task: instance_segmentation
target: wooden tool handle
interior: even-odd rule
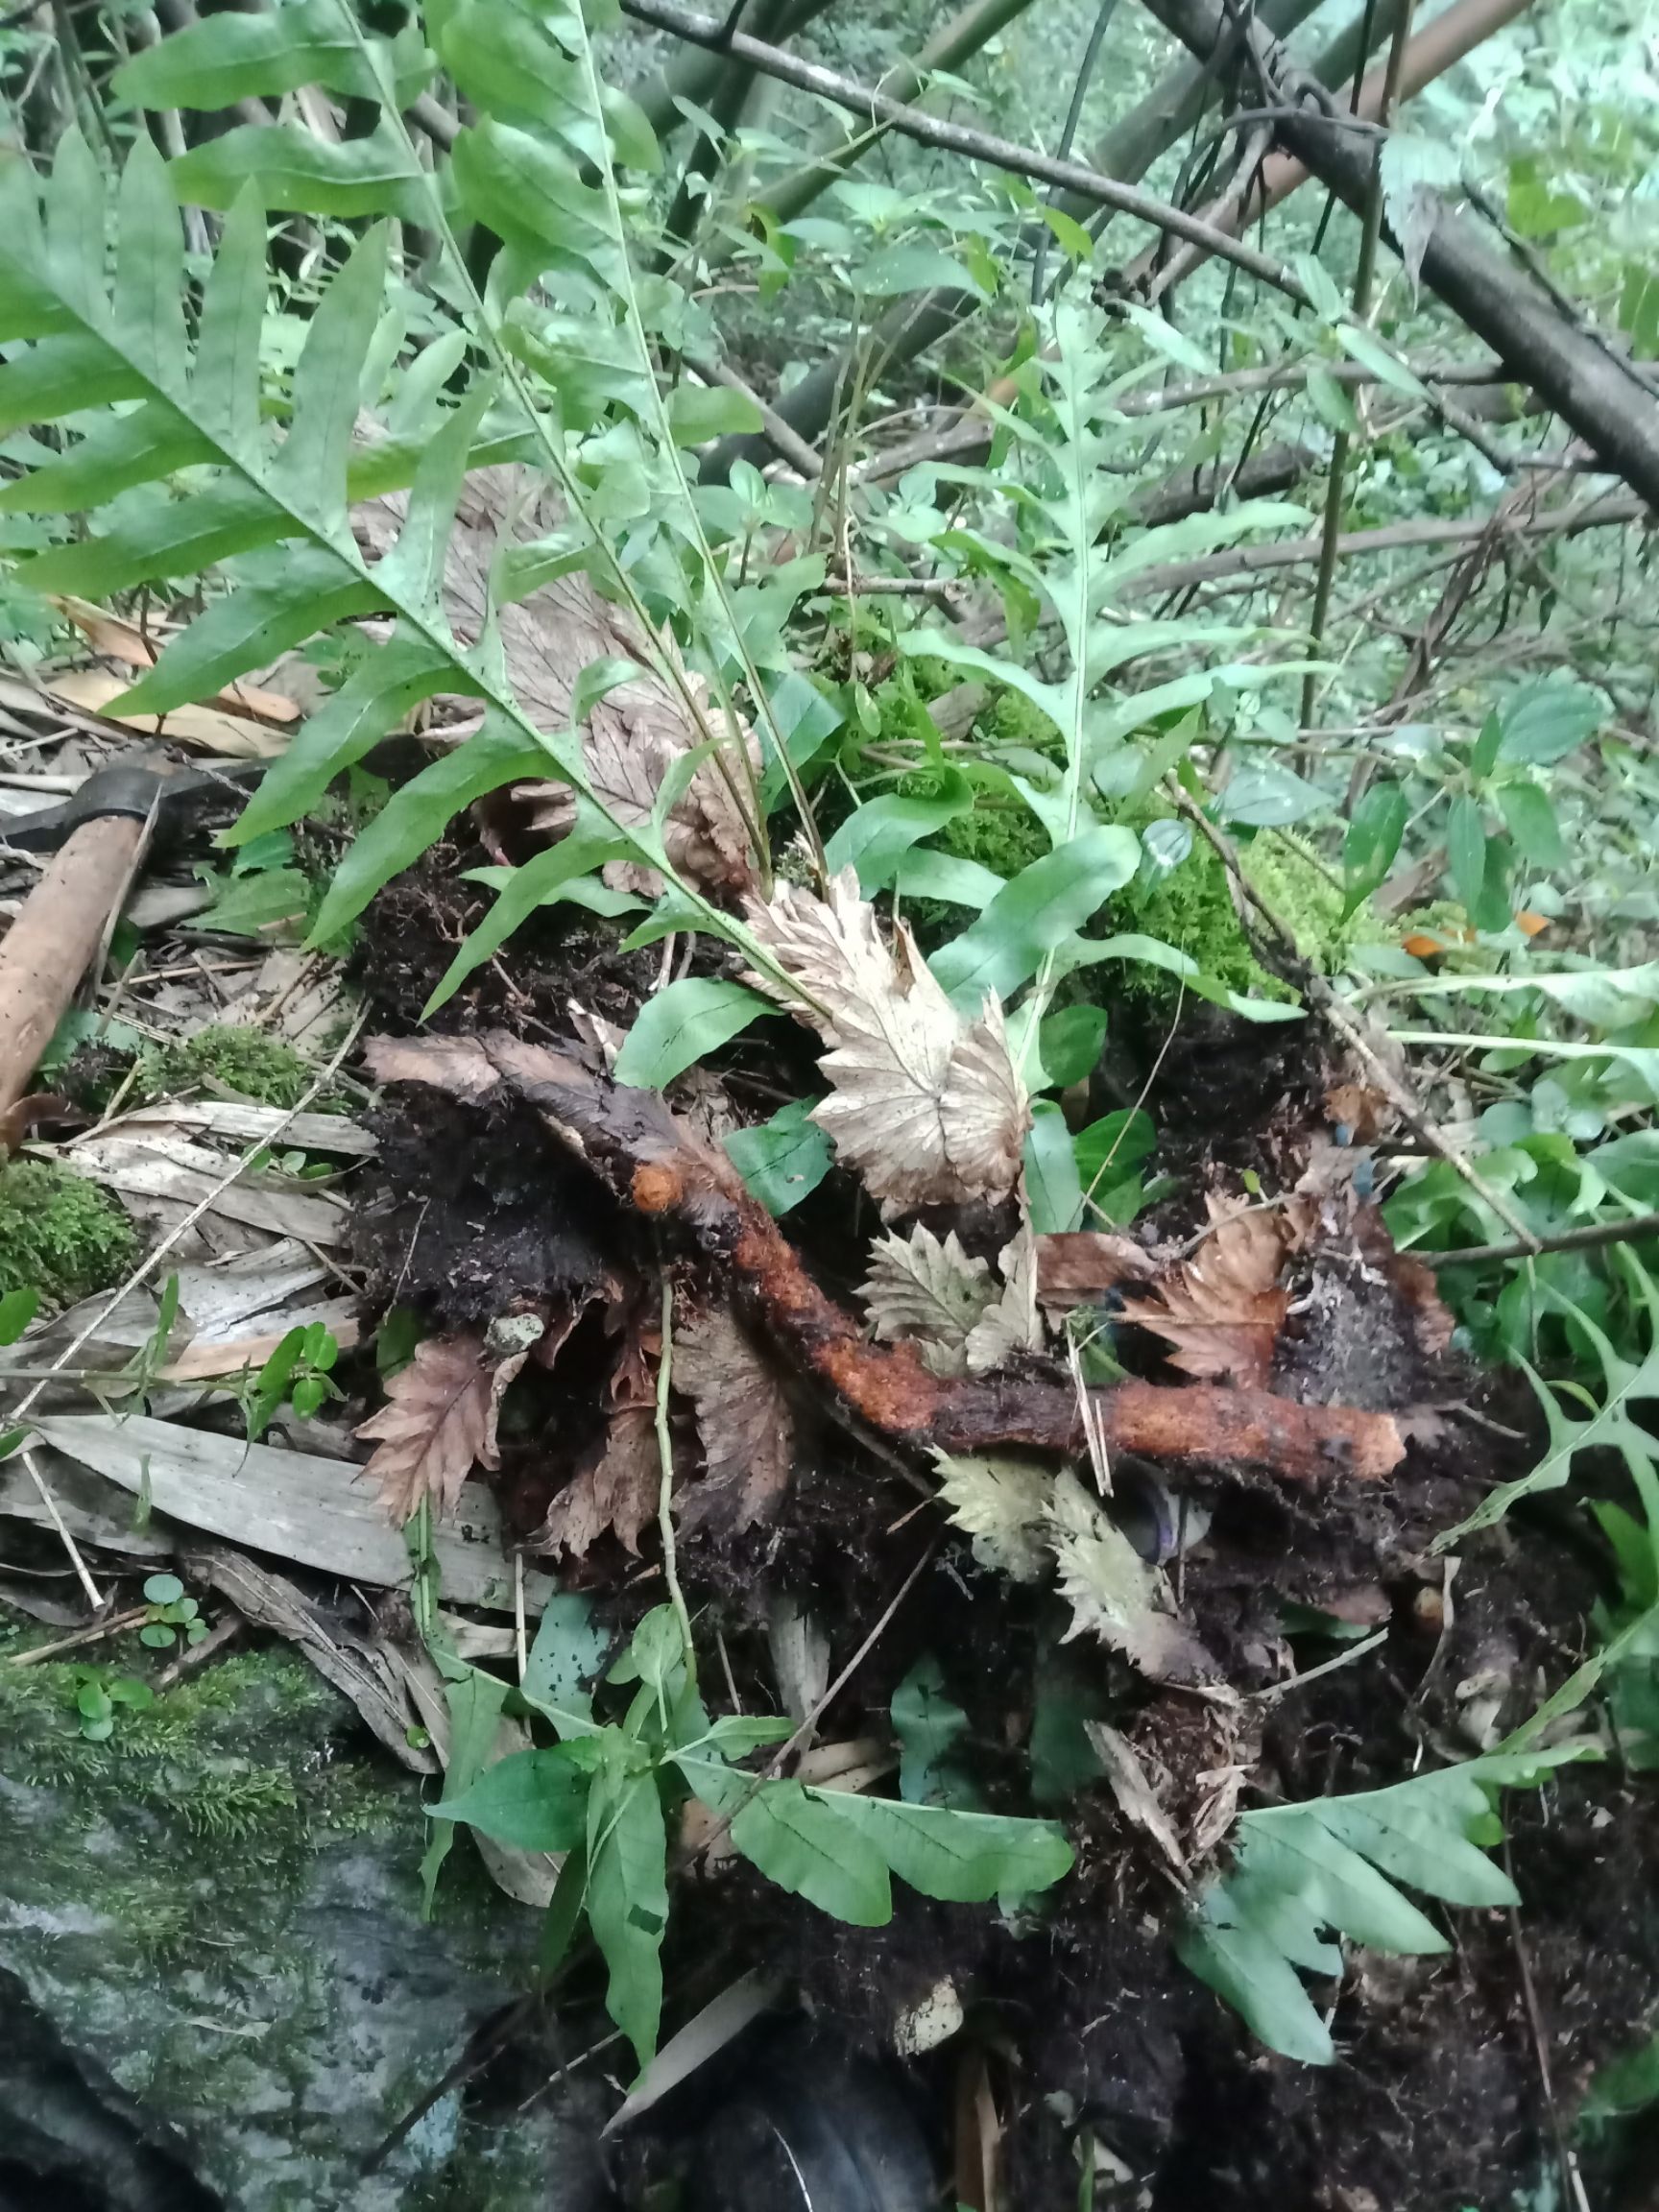
[[[0,1113],[26,1094],[36,1066],[100,945],[112,907],[129,879],[146,824],[132,815],[108,815],[87,821],[72,832],[48,866],[0,944]]]

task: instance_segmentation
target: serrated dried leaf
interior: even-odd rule
[[[808,1011],[764,974],[748,978],[819,1031],[829,1048],[820,1067],[834,1088],[812,1111],[841,1157],[887,1210],[1007,1195],[1018,1184],[1029,1114],[1024,1088],[1010,1057],[1000,1005],[989,996],[979,1020],[964,1022],[924,962],[906,925],[900,924],[889,947],[851,868],[835,878],[827,902],[798,885],[781,884],[770,902],[750,899],[745,907],[753,932],[815,1001]]]
[[[402,1525],[427,1499],[438,1515],[451,1510],[474,1463],[492,1471],[497,1466],[496,1425],[501,1396],[529,1355],[530,1343],[496,1358],[476,1334],[466,1333],[421,1341],[409,1365],[386,1383],[388,1404],[355,1430],[357,1437],[378,1440],[364,1472],[379,1483],[381,1498],[391,1518]]]
[[[916,1224],[907,1238],[891,1232],[878,1238],[871,1250],[869,1276],[858,1290],[878,1341],[912,1341],[929,1371],[944,1378],[968,1373],[968,1340],[997,1295],[987,1262],[968,1255],[954,1230],[942,1240],[923,1224]]]
[[[776,1509],[785,1490],[793,1465],[794,1423],[789,1402],[774,1367],[726,1308],[688,1310],[677,1319],[674,1334],[674,1386],[692,1399],[707,1469],[702,1480],[681,1492],[677,1502],[681,1523],[686,1529],[705,1528],[720,1533],[740,1531]]]
[[[998,1255],[1003,1287],[996,1305],[989,1307],[969,1336],[966,1348],[967,1370],[974,1375],[985,1374],[1019,1354],[1042,1350],[1045,1333],[1037,1303],[1035,1243],[1028,1230],[1022,1229]]]
[[[1244,1387],[1263,1387],[1270,1375],[1275,1345],[1287,1310],[1287,1293],[1277,1285],[1286,1251],[1286,1227],[1277,1210],[1244,1209],[1211,1192],[1206,1200],[1214,1228],[1193,1254],[1142,1298],[1124,1300],[1122,1315],[1165,1337],[1173,1347],[1169,1362],[1192,1377],[1232,1379]]]
[[[1131,1237],[1108,1232],[1078,1231],[1044,1234],[1036,1238],[1038,1300],[1046,1309],[1059,1311],[1097,1299],[1124,1284],[1145,1285],[1156,1271],[1152,1256]]]
[[[1072,1624],[1063,1642],[1092,1632],[1154,1680],[1191,1681],[1214,1673],[1214,1664],[1189,1629],[1167,1610],[1165,1578],[1141,1559],[1128,1539],[1070,1474],[1063,1472],[1055,1479],[1046,1534],[1052,1548],[1061,1593],[1072,1609]]]
[[[1046,1533],[1054,1479],[1046,1469],[1027,1461],[998,1456],[959,1457],[937,1452],[934,1455],[940,1479],[940,1494],[952,1523],[972,1536],[974,1558],[1022,1583],[1040,1580],[1051,1561]]]
[[[582,1558],[601,1535],[613,1530],[629,1552],[637,1555],[639,1534],[657,1511],[661,1477],[653,1407],[625,1406],[613,1414],[604,1446],[596,1461],[573,1477],[553,1500],[542,1525],[525,1548],[540,1554]]]

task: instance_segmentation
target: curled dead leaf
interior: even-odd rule
[[[996,1303],[988,1308],[968,1337],[965,1350],[969,1374],[983,1375],[1018,1355],[1044,1349],[1044,1327],[1037,1304],[1037,1266],[1034,1240],[1029,1231],[1022,1228],[998,1255],[1003,1287]]]
[[[401,1525],[428,1499],[436,1515],[451,1510],[474,1463],[492,1471],[498,1466],[496,1429],[501,1395],[524,1363],[541,1325],[503,1354],[470,1332],[421,1342],[410,1364],[387,1382],[387,1405],[355,1430],[357,1437],[377,1440],[364,1472],[379,1483],[381,1498],[391,1518]]]
[[[885,1210],[1007,1195],[1018,1184],[1029,1114],[1025,1091],[1010,1056],[1000,1005],[989,995],[978,1020],[965,1022],[927,968],[906,925],[898,925],[891,947],[883,938],[873,906],[859,896],[855,873],[848,868],[831,883],[828,902],[798,885],[781,884],[770,902],[750,899],[745,909],[754,934],[810,998],[809,1011],[767,974],[748,978],[818,1031],[829,1048],[820,1067],[834,1087],[812,1115]]]
[[[573,1476],[553,1501],[541,1527],[527,1541],[526,1549],[539,1554],[583,1557],[600,1536],[613,1529],[627,1551],[637,1555],[639,1534],[657,1511],[661,1467],[652,1407],[624,1406],[613,1414],[604,1445],[592,1462]]]
[[[677,1319],[674,1337],[674,1384],[693,1401],[707,1468],[703,1480],[681,1492],[678,1502],[682,1526],[723,1533],[740,1531],[778,1507],[787,1484],[793,1462],[794,1422],[788,1400],[776,1370],[727,1308],[712,1307],[686,1312]]]
[[[1156,1268],[1151,1255],[1130,1237],[1107,1232],[1077,1231],[1043,1234],[1036,1238],[1037,1298],[1044,1308],[1058,1311],[1097,1299],[1124,1284],[1143,1285],[1151,1280]]]
[[[1213,1229],[1190,1259],[1158,1282],[1144,1297],[1124,1300],[1122,1316],[1164,1337],[1171,1345],[1170,1363],[1190,1376],[1229,1379],[1245,1387],[1263,1387],[1270,1375],[1277,1337],[1287,1311],[1287,1293],[1277,1283],[1286,1253],[1286,1226],[1277,1209],[1246,1208],[1210,1193],[1207,1198]]]

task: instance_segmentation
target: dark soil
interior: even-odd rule
[[[1046,1918],[1010,1928],[992,1910],[937,1906],[896,1886],[894,1921],[877,1932],[831,1924],[732,1858],[683,1886],[667,1941],[670,1990],[761,1963],[793,1979],[809,2009],[858,2049],[888,2052],[896,2015],[949,1976],[965,2003],[1006,2129],[1008,2205],[1055,2212],[1079,2202],[1075,2142],[1091,2128],[1128,2177],[1094,2200],[1187,2212],[1501,2212],[1554,2157],[1522,1946],[1564,2125],[1599,2062],[1637,2040],[1659,2009],[1659,1873],[1650,1848],[1651,1787],[1609,1767],[1573,1768],[1505,1806],[1524,1913],[1447,1913],[1448,1956],[1416,1961],[1360,1956],[1333,2002],[1337,2063],[1310,2070],[1267,2055],[1173,1957],[1167,1932],[1181,1901],[1151,1847],[1097,1785],[1062,1807],[1079,1860]],[[770,1598],[785,1591],[830,1629],[832,1671],[844,1664],[928,1546],[938,1551],[821,1732],[833,1740],[884,1731],[891,1695],[919,1657],[933,1654],[969,1719],[962,1750],[992,1809],[1028,1810],[1038,1677],[1065,1675],[1072,1697],[1130,1734],[1179,1828],[1234,1756],[1252,1768],[1245,1804],[1365,1790],[1491,1745],[1583,1656],[1601,1586],[1596,1557],[1523,1515],[1471,1543],[1450,1580],[1431,1543],[1495,1483],[1529,1465],[1529,1445],[1453,1413],[1425,1431],[1388,1485],[1291,1489],[1220,1466],[1186,1488],[1214,1518],[1178,1575],[1182,1602],[1236,1689],[1259,1693],[1338,1648],[1320,1638],[1289,1645],[1281,1618],[1287,1601],[1389,1629],[1384,1645],[1286,1696],[1228,1711],[1143,1684],[1099,1647],[1060,1648],[1065,1608],[985,1571],[920,1503],[926,1472],[874,1454],[822,1410],[780,1517],[730,1542],[687,1535],[679,1565],[693,1608],[719,1636],[745,1705],[775,1696],[763,1630]],[[355,1229],[372,1305],[417,1304],[433,1323],[478,1325],[519,1303],[581,1297],[666,1259],[532,1118],[452,1107],[422,1092],[380,1108],[381,1163]],[[1423,1315],[1360,1236],[1310,1262],[1280,1356],[1286,1394],[1401,1410],[1470,1400],[1511,1431],[1536,1421],[1526,1389],[1471,1378],[1424,1340]],[[1286,1186],[1328,1075],[1286,1031],[1236,1033],[1204,1008],[1169,1050],[1159,1083],[1160,1163],[1186,1170],[1185,1227],[1220,1159]],[[516,937],[506,971],[485,968],[442,1014],[441,1028],[501,1022],[533,1037],[567,1034],[569,999],[625,1022],[660,974],[660,949],[629,956],[583,915],[556,908]],[[386,1028],[408,1029],[476,913],[444,851],[381,895],[366,920],[356,962]],[[595,1337],[571,1381],[525,1370],[503,1430],[511,1513],[522,1527],[557,1486],[602,1375]],[[826,1282],[847,1286],[873,1223],[834,1177],[788,1223]],[[947,2166],[960,2042],[906,2069]],[[639,1564],[603,1538],[580,1572],[626,1614],[661,1594]],[[732,1094],[757,1118],[798,1089],[801,1069],[767,1065],[749,1048]]]

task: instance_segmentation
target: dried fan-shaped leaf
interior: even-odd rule
[[[907,1239],[890,1232],[878,1238],[872,1248],[869,1275],[859,1291],[878,1341],[912,1341],[930,1373],[944,1377],[967,1374],[969,1337],[997,1296],[987,1262],[968,1255],[953,1230],[942,1241],[923,1224],[915,1225]]]
[[[941,1495],[952,1522],[972,1536],[974,1558],[1021,1582],[1038,1581],[1049,1566],[1050,1553],[1046,1532],[1051,1505],[1053,1479],[1047,1471],[1030,1462],[998,1456],[958,1457],[936,1452]]]
[[[969,1373],[982,1375],[1021,1353],[1042,1350],[1044,1342],[1043,1326],[1037,1304],[1037,1264],[1034,1238],[1023,1228],[998,1254],[998,1265],[1004,1284],[998,1302],[989,1308],[970,1334],[965,1350]]]
[[[707,1471],[703,1480],[679,1496],[680,1518],[685,1528],[709,1527],[721,1532],[743,1530],[779,1504],[792,1470],[794,1427],[790,1406],[776,1371],[726,1308],[711,1308],[685,1313],[677,1322],[674,1340],[674,1384],[693,1400]]]
[[[1029,1114],[1024,1088],[1011,1059],[999,1004],[990,997],[978,1021],[964,1022],[923,960],[906,926],[899,925],[891,948],[882,938],[873,907],[858,895],[855,873],[848,868],[833,881],[827,903],[798,885],[781,885],[770,903],[750,900],[746,912],[755,934],[815,1002],[807,1013],[764,974],[749,978],[820,1031],[829,1049],[820,1066],[834,1087],[812,1114],[876,1198],[891,1209],[1005,1195],[1017,1186]]]
[[[528,1356],[530,1341],[502,1358],[494,1357],[482,1339],[469,1333],[421,1342],[410,1364],[387,1383],[387,1405],[355,1430],[358,1437],[378,1440],[364,1472],[379,1481],[381,1498],[391,1517],[401,1525],[428,1499],[438,1514],[451,1509],[473,1464],[492,1470],[498,1465],[495,1431],[500,1397]]]
[[[1237,1211],[1213,1193],[1207,1198],[1214,1229],[1190,1258],[1142,1298],[1124,1300],[1123,1317],[1163,1335],[1173,1347],[1170,1363],[1195,1378],[1229,1377],[1245,1387],[1262,1387],[1270,1375],[1277,1335],[1287,1311],[1287,1295],[1277,1284],[1286,1250],[1284,1222],[1276,1210]]]
[[[1065,1641],[1092,1632],[1155,1680],[1190,1681],[1214,1673],[1214,1664],[1190,1632],[1167,1609],[1164,1578],[1141,1559],[1128,1539],[1069,1473],[1055,1478],[1047,1533],[1056,1564],[1061,1593],[1072,1608],[1073,1622]]]
[[[652,1407],[624,1406],[613,1414],[605,1444],[596,1461],[574,1477],[554,1499],[542,1525],[526,1548],[539,1553],[583,1557],[600,1536],[613,1529],[627,1551],[637,1555],[639,1533],[657,1511],[661,1473]]]

